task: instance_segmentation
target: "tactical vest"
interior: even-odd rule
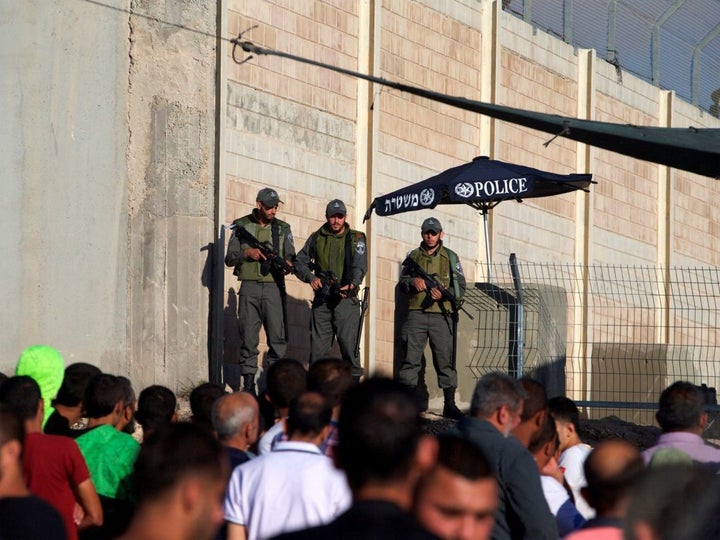
[[[451,251],[441,246],[434,255],[427,255],[424,251],[419,248],[412,251],[409,256],[423,268],[428,274],[433,275],[435,279],[451,290],[457,298],[458,295],[456,280],[452,270],[457,263],[457,256]],[[408,310],[423,310],[421,305],[426,297],[426,291],[420,291],[409,296],[408,303]],[[449,301],[434,302],[428,307],[424,309],[425,312],[436,313],[451,313],[453,309]]]
[[[239,227],[242,226],[260,242],[269,242],[281,257],[285,258],[284,245],[284,240],[290,228],[289,224],[278,219],[273,219],[268,226],[261,226],[251,214],[235,220],[234,224]],[[236,266],[233,273],[242,281],[275,282],[272,274],[263,276],[261,272],[261,262],[257,261],[243,260],[242,263]]]
[[[314,259],[321,270],[327,271],[328,270],[332,271],[340,280],[341,285],[345,285],[351,281],[353,255],[356,251],[358,240],[364,237],[364,233],[347,228],[345,233],[338,236],[324,233],[322,229],[315,234]]]

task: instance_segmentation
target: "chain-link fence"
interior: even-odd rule
[[[652,424],[660,391],[677,379],[688,380],[698,385],[707,385],[709,395],[717,384],[716,368],[720,365],[719,331],[720,295],[720,268],[669,268],[634,266],[590,266],[518,262],[514,277],[511,264],[493,264],[493,283],[477,283],[466,293],[465,307],[475,314],[471,355],[467,355],[470,371],[477,376],[498,369],[517,375],[535,376],[546,384],[551,395],[564,394],[588,407],[591,418],[614,414],[633,422]]]
[[[674,90],[678,96],[720,118],[720,0],[503,0],[503,9],[540,29],[577,47],[595,49],[599,57],[615,65],[620,83],[624,72],[629,72],[661,88]]]

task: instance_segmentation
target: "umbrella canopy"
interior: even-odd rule
[[[470,162],[449,169],[435,176],[374,199],[365,214],[363,221],[369,219],[374,209],[378,215],[385,216],[411,211],[434,208],[439,204],[466,204],[478,210],[483,214],[488,276],[488,280],[492,281],[488,224],[487,215],[489,210],[501,202],[507,200],[515,200],[521,203],[523,199],[558,195],[578,190],[586,190],[593,181],[591,174],[572,174],[562,175],[544,171],[521,165],[492,160],[487,157],[477,157]]]
[[[586,190],[592,182],[592,174],[571,174],[563,175],[477,156],[473,161],[449,169],[435,176],[374,199],[363,219],[369,219],[374,209],[378,215],[385,216],[411,211],[434,208],[439,204],[467,204],[487,215],[488,210],[505,200],[515,200],[522,203],[522,199],[552,196],[579,190]]]

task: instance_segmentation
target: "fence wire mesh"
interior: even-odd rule
[[[503,0],[503,9],[540,29],[577,47],[595,49],[599,58],[605,59],[616,67],[620,83],[624,72],[631,73],[661,88],[674,90],[678,96],[720,118],[720,4],[720,0],[694,0],[690,2],[682,0]]]
[[[713,388],[717,385],[716,372],[720,358],[718,343],[718,315],[720,307],[720,270],[716,268],[696,268],[525,263],[519,261],[518,268],[522,285],[522,309],[518,310],[518,292],[507,264],[493,263],[493,284],[478,283],[466,293],[465,307],[478,315],[466,331],[472,336],[467,366],[476,377],[497,369],[539,378],[546,384],[551,395],[564,394],[590,408],[590,418],[614,414],[631,421],[652,424],[659,393],[672,382],[683,379]]]

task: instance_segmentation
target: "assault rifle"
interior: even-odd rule
[[[261,274],[265,276],[274,271],[286,275],[294,272],[293,267],[273,249],[272,245],[268,242],[261,242],[253,235],[242,226],[236,228],[236,233],[239,239],[251,247],[259,250],[265,258],[261,263]]]
[[[330,270],[320,270],[320,267],[315,263],[311,261],[309,267],[322,282],[322,287],[316,292],[315,300],[318,304],[322,304],[333,298],[337,299],[341,299],[341,285],[335,274]]]
[[[460,300],[448,289],[439,282],[436,278],[437,274],[429,275],[415,260],[408,256],[402,264],[411,274],[424,280],[426,285],[426,296],[421,305],[423,309],[427,308],[434,302],[430,290],[434,288],[438,289],[442,294],[441,300],[445,300],[449,302],[452,308],[453,316],[457,317],[458,311],[463,311],[472,321],[475,318],[466,310],[462,306],[462,300]]]

